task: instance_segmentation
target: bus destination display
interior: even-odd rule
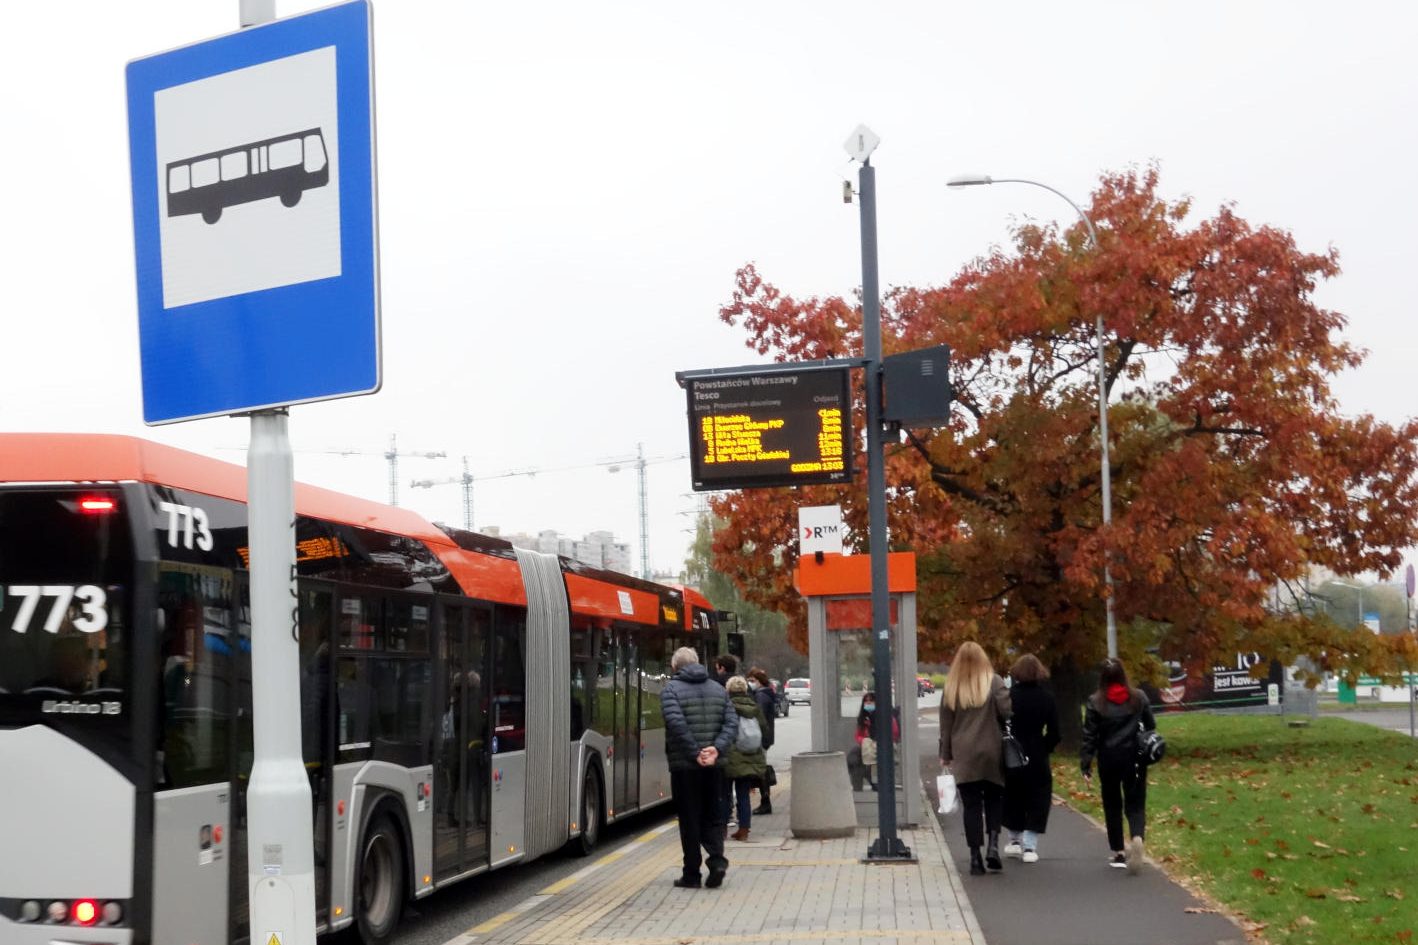
[[[693,488],[698,491],[789,485],[843,483],[851,480],[850,376],[848,367],[783,371],[761,374],[686,378],[691,441],[690,445]]]

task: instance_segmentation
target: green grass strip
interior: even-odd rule
[[[1159,716],[1159,726],[1169,742],[1167,759],[1149,771],[1147,852],[1172,874],[1250,921],[1250,931],[1277,945],[1411,943],[1418,928],[1418,743],[1406,736],[1342,719],[1322,718],[1303,728],[1292,728],[1284,717],[1189,714]],[[1091,791],[1084,787],[1075,756],[1055,755],[1055,790],[1077,808],[1102,820],[1096,777]],[[1106,855],[1106,839],[1099,833],[1099,863]]]

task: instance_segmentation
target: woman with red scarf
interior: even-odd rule
[[[1090,781],[1092,762],[1097,758],[1107,834],[1112,855],[1108,866],[1136,873],[1142,864],[1145,828],[1146,768],[1139,760],[1140,730],[1155,730],[1156,725],[1147,696],[1141,690],[1130,687],[1125,669],[1119,660],[1110,658],[1103,664],[1098,690],[1087,699],[1080,760],[1083,776]],[[1122,820],[1125,812],[1131,839],[1125,848]]]

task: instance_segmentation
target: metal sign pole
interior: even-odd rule
[[[863,338],[868,468],[869,529],[874,677],[877,710],[873,719],[879,770],[878,808],[879,836],[870,846],[866,857],[871,860],[910,860],[913,854],[897,835],[896,780],[892,722],[894,718],[888,595],[888,574],[882,418],[880,304],[878,283],[874,168],[863,159],[859,174],[861,246],[863,273]],[[908,791],[912,779],[909,771],[905,779]]]
[[[248,513],[252,639],[252,695],[254,738],[254,760],[247,796],[247,864],[252,945],[315,945],[315,883],[312,828],[312,795],[302,756],[297,596],[295,584],[295,519],[293,493],[293,463],[285,409],[252,413],[248,469]]]

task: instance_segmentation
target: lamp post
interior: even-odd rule
[[[1111,479],[1107,409],[1108,403],[1105,362],[1104,327],[1102,314],[1096,315],[1096,341],[1098,364],[1098,390],[1100,417],[1102,520],[1106,532],[1111,523]],[[1026,184],[1044,189],[1063,199],[1075,210],[1086,229],[1092,250],[1097,253],[1098,243],[1095,229],[1083,210],[1069,197],[1053,187],[1033,180],[1014,178],[994,179],[987,175],[959,175],[947,181],[947,187],[956,188],[1004,183]],[[1118,654],[1114,601],[1114,587],[1111,573],[1108,548],[1105,542],[1104,553],[1105,602],[1107,652],[1109,657],[1116,658]]]

